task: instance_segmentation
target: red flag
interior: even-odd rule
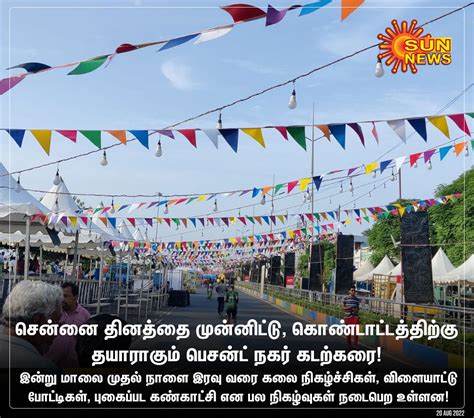
[[[186,137],[191,144],[196,148],[197,148],[196,139],[196,133],[195,129],[181,129],[183,130],[178,130],[182,135]]]

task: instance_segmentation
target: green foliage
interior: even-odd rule
[[[454,243],[467,242],[474,242],[474,169],[471,168],[449,185],[439,185],[435,193],[436,197],[457,193],[462,193],[462,196],[444,205],[439,205],[429,208],[430,224],[431,242],[435,243],[446,244],[441,246],[455,267],[461,264],[474,252],[474,244],[459,245]]]
[[[306,248],[304,253],[298,258],[297,269],[297,274],[301,277],[309,277],[308,265],[310,256],[309,252],[309,248],[310,247]]]
[[[451,262],[456,266],[462,264],[474,251],[474,244],[458,245],[463,242],[474,242],[474,169],[471,168],[449,185],[439,185],[435,192],[436,197],[459,193],[463,194],[461,198],[455,199],[444,205],[436,205],[428,208],[431,239],[431,243],[447,244],[442,246]],[[372,252],[371,259],[372,264],[377,265],[386,254],[394,261],[398,261],[400,257],[400,249],[394,247],[391,237],[391,234],[396,242],[400,241],[400,216],[391,214],[385,218],[378,219],[370,229],[363,232],[368,238],[369,246]],[[410,200],[399,200],[391,204],[398,203],[404,205],[410,204]],[[437,251],[438,247],[433,247],[433,255]]]
[[[323,249],[324,255],[324,266],[323,277],[326,281],[331,275],[331,271],[335,266],[335,247],[334,243],[327,241],[321,241]],[[297,265],[297,273],[302,277],[309,277],[309,273],[308,269],[310,256],[310,251],[309,246],[303,254],[299,257]]]

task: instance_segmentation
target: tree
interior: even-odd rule
[[[330,278],[332,269],[335,267],[335,244],[331,242],[327,241],[321,241],[323,249],[324,257],[323,255],[324,262],[323,277],[326,281]],[[309,277],[309,271],[308,269],[310,257],[310,252],[309,246],[303,254],[299,257],[297,266],[297,270],[298,274],[302,277]]]
[[[471,168],[450,184],[446,185],[443,184],[438,186],[435,192],[435,196],[439,197],[457,193],[462,193],[461,197],[453,200],[444,205],[438,205],[434,206],[429,209],[431,242],[438,244],[448,244],[446,245],[438,245],[442,247],[453,264],[457,266],[463,263],[470,255],[474,253],[474,231],[474,169]]]
[[[449,185],[438,185],[434,196],[439,197],[462,192],[462,197],[454,199],[443,205],[436,205],[429,208],[430,243],[438,245],[432,247],[434,255],[438,248],[442,247],[453,264],[460,265],[474,252],[474,208],[474,169],[471,168]],[[396,261],[400,260],[400,249],[394,247],[391,237],[400,242],[400,219],[398,215],[389,214],[388,216],[378,219],[370,229],[363,232],[368,238],[369,246],[372,252],[371,259],[372,264],[377,265],[385,255]],[[404,205],[411,204],[410,200],[399,200],[391,204],[397,203]]]

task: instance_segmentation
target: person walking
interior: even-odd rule
[[[345,314],[344,321],[346,325],[357,325],[360,323],[359,318],[359,313],[360,299],[355,296],[355,288],[351,287],[348,292],[349,294],[343,298],[343,307]],[[353,336],[352,333],[346,337],[348,346],[348,349],[357,348],[358,344],[358,338],[357,333],[355,330]],[[354,340],[354,344],[352,344],[352,337]]]
[[[238,292],[234,289],[234,285],[230,285],[229,290],[226,295],[226,304],[227,320],[230,325],[232,319],[232,322],[235,326],[237,314],[237,307],[239,300],[239,296]]]
[[[212,299],[213,289],[213,284],[210,282],[208,285],[207,293],[208,295],[208,299],[210,300]]]
[[[221,281],[216,288],[218,305],[218,314],[222,319],[223,317],[224,305],[224,301],[226,294],[227,290],[225,284]]]

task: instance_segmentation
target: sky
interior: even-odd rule
[[[340,0],[336,0],[330,5],[302,18],[292,10],[281,23],[268,27],[260,20],[240,25],[222,38],[198,45],[190,43],[159,53],[156,46],[116,57],[107,67],[83,76],[68,76],[65,68],[30,77],[0,98],[2,128],[53,129],[159,129],[279,83],[377,42],[377,35],[384,32],[393,19],[426,22],[468,2],[460,1],[368,0],[344,22],[340,22]],[[473,82],[472,72],[473,6],[424,28],[432,36],[453,38],[452,64],[445,66],[419,66],[417,74],[405,73],[391,74],[387,67],[383,78],[374,77],[377,50],[372,49],[296,82],[298,107],[292,111],[287,106],[292,87],[288,85],[222,111],[223,127],[311,125],[314,116],[315,124],[403,118],[435,114]],[[306,152],[290,139],[286,141],[275,131],[265,130],[266,149],[241,133],[237,155],[221,138],[218,151],[204,134],[198,134],[196,150],[179,134],[175,140],[162,137],[163,157],[153,156],[158,136],[151,137],[149,151],[136,142],[109,150],[107,167],[100,166],[101,152],[59,164],[60,173],[71,193],[118,194],[199,194],[267,186],[311,176],[311,144]],[[198,30],[232,23],[230,16],[219,8],[223,2],[170,2],[146,0],[122,1],[67,1],[23,0],[1,2],[1,68],[5,68],[29,61],[57,65],[112,52],[119,44],[148,42],[188,34]],[[363,147],[354,132],[347,131],[345,151],[335,141],[317,140],[314,147],[314,175],[426,150],[449,141],[436,128],[428,125],[428,143],[415,133],[404,144],[384,122],[377,125],[381,144],[377,145],[367,125],[363,125],[367,145]],[[323,186],[315,195],[314,212],[384,205],[398,198],[398,182],[388,181],[384,187],[380,177],[362,176],[353,179],[354,196],[348,191],[349,181],[343,180],[343,194],[339,182]],[[21,150],[4,130],[0,132],[0,162],[12,172],[94,150],[94,146],[81,136],[75,144],[54,133],[49,158],[27,132]],[[455,158],[451,153],[442,163],[435,157],[431,172],[421,163],[418,168],[403,168],[402,191],[403,198],[430,198],[438,185],[451,182],[472,165],[472,155]],[[212,212],[214,201],[170,207],[169,217],[268,215],[272,209],[249,196],[218,198],[219,213]],[[269,227],[244,227],[240,223],[230,227],[176,229],[161,224],[156,235],[164,241],[215,239],[269,232]],[[57,165],[23,173],[22,187],[47,191],[52,185]],[[311,206],[303,201],[303,193],[274,197],[274,214],[310,212]],[[442,112],[447,113],[474,112],[473,88]],[[217,112],[185,124],[181,128],[216,128]],[[88,206],[110,205],[111,197],[82,197]],[[359,234],[370,225],[352,222],[342,232]],[[156,208],[117,216],[156,216]],[[158,200],[115,198],[115,205]],[[450,123],[451,139],[462,135],[455,125]],[[118,141],[104,134],[103,145],[112,145]],[[289,4],[278,0],[271,5],[279,9]],[[2,70],[2,78],[22,72]],[[266,9],[267,3],[254,1],[253,5]],[[153,239],[156,233],[154,229],[147,234]],[[273,230],[282,230],[280,223]]]

